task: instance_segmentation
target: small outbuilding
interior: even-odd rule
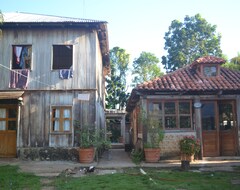
[[[239,155],[240,140],[240,72],[221,67],[221,64],[225,63],[224,59],[212,56],[206,56],[197,59],[191,64],[185,67],[163,76],[136,86],[132,91],[127,104],[127,110],[131,115],[131,126],[133,133],[132,139],[134,144],[146,142],[148,137],[146,127],[141,125],[138,121],[138,117],[140,110],[145,110],[149,117],[153,117],[158,118],[161,125],[165,133],[165,137],[162,143],[160,143],[162,157],[178,156],[180,152],[179,147],[179,140],[187,135],[193,135],[201,140],[201,156],[207,157],[222,156],[232,156]]]

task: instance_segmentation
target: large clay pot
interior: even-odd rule
[[[160,157],[160,148],[144,148],[145,157],[145,161],[151,163],[155,163],[159,161]]]
[[[90,147],[92,148],[80,148],[79,151],[79,162],[82,163],[92,163],[94,159],[94,147]]]

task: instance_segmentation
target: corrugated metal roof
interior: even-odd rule
[[[106,21],[93,20],[89,19],[74,18],[68,17],[54,16],[50,15],[36,14],[31,13],[15,12],[11,12],[7,13],[3,13],[4,21],[4,23],[52,23],[64,22],[81,23],[106,23]]]

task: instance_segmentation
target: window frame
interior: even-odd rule
[[[21,70],[25,69],[32,70],[33,60],[32,45],[33,44],[12,44],[12,50],[11,61],[12,59],[11,64],[11,69],[14,70]],[[13,57],[16,56],[14,49],[14,47],[18,47],[16,46],[21,46],[23,48],[30,47],[28,48],[32,50],[31,51],[29,55],[27,56],[30,56],[30,63],[28,65],[30,66],[26,68],[26,65],[25,67],[25,68],[14,68],[17,67],[13,65],[15,64],[16,66],[16,64],[19,65],[17,63],[13,63],[17,61],[17,58]],[[21,59],[23,55],[22,54],[22,49],[20,54],[21,58],[18,59]],[[24,64],[25,66],[26,64],[26,63]],[[20,66],[20,63],[19,64]]]
[[[219,76],[220,72],[219,65],[217,64],[205,64],[201,66],[201,72],[203,76],[207,78],[211,77],[215,77]],[[210,75],[210,76],[205,74],[205,70],[203,70],[207,67],[209,67],[211,70],[211,67],[215,67],[216,69],[216,75]]]
[[[161,104],[161,107],[162,113],[157,116],[161,119],[164,131],[165,130],[171,131],[174,130],[193,130],[193,122],[192,105],[192,100],[160,100],[162,101],[156,100],[149,100],[148,103],[148,114],[156,118],[157,115],[155,114],[151,114],[149,108],[150,105],[157,104]],[[190,128],[181,128],[180,125],[180,117],[183,116],[190,117],[190,124],[191,122]],[[176,128],[166,128],[166,124],[165,126],[166,121],[165,119],[167,115],[167,117],[175,117],[176,119]],[[170,102],[174,102],[175,104],[175,113],[170,113],[166,114],[165,111],[165,104]],[[179,103],[185,103],[183,102],[189,103],[189,114],[181,114],[179,109],[180,109]]]
[[[73,67],[73,45],[71,44],[53,44],[52,47],[52,59],[51,70],[56,71],[56,70],[69,69]],[[54,47],[65,47],[69,46],[71,47],[71,56],[66,56],[68,55],[62,56],[60,57],[62,58],[57,57],[59,56],[54,54],[57,54],[53,52],[57,51]],[[71,59],[69,60],[67,61],[72,63],[70,64],[72,65],[64,65],[62,60],[63,58],[67,59]],[[58,65],[60,64],[56,62],[59,60],[61,60],[61,63],[59,63],[63,65]],[[62,51],[64,51],[59,49],[58,51]],[[66,67],[63,67],[64,66]]]
[[[71,134],[72,132],[73,127],[72,124],[73,126],[72,117],[73,117],[72,112],[73,114],[72,110],[72,106],[57,106],[53,105],[55,106],[51,106],[51,128],[50,130],[52,134]],[[68,121],[68,119],[70,123],[70,127],[69,130],[64,130],[64,121]],[[69,118],[65,118],[63,117],[64,113],[64,110],[70,110],[70,116]],[[54,121],[55,121],[58,120],[59,122],[59,130],[54,130]],[[59,117],[57,120],[56,117],[54,117],[54,109],[58,109],[59,111]]]
[[[5,130],[0,130],[1,131],[11,131],[12,129],[9,130],[9,121],[15,121],[16,123],[16,129],[13,131],[17,130],[17,124],[18,126],[17,122],[18,114],[18,110],[16,105],[9,105],[5,106],[0,106],[0,109],[5,109],[6,111],[6,117],[4,118],[0,118],[0,121],[4,121],[6,122],[6,126]],[[16,113],[16,117],[11,117],[10,119],[9,114],[9,110],[11,109],[15,109]]]

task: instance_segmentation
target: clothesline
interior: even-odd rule
[[[8,67],[1,64],[0,65],[0,66],[10,71],[14,71],[12,72],[17,73],[23,77],[27,78],[28,77],[22,74],[17,72],[18,71],[13,70]],[[49,84],[45,83],[35,79],[30,79],[33,81],[37,82],[41,84],[43,84],[51,88],[56,88],[54,87],[53,87]]]

